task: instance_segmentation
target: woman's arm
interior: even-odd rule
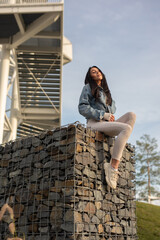
[[[10,208],[10,207],[6,202],[6,205],[5,203],[1,209],[0,214],[0,221],[1,221],[6,211],[8,211],[10,215],[10,216],[12,220],[14,216],[12,208]]]
[[[111,107],[109,104],[108,108],[110,113],[113,114],[117,111],[116,110],[115,102],[112,98],[112,102]]]
[[[10,233],[14,235],[15,231],[16,231],[15,226],[15,224],[13,222],[9,224],[9,231],[12,232]]]
[[[1,209],[0,214],[0,221],[4,215],[5,212],[8,211],[10,215],[10,217],[13,221],[14,215],[13,210],[6,202],[6,205],[5,203]]]
[[[90,97],[91,99],[92,95],[88,85],[85,85],[80,96],[78,108],[79,109],[79,113],[88,119],[94,119],[98,121],[99,121],[104,118],[105,111],[103,110],[93,109],[95,108],[91,107],[89,99]]]

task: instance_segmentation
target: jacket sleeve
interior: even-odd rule
[[[112,114],[114,114],[116,111],[115,101],[112,99],[112,105],[110,106],[108,106],[109,112]]]
[[[103,119],[105,112],[104,110],[99,110],[92,107],[91,107],[89,99],[93,96],[92,95],[90,91],[87,86],[88,85],[85,85],[80,96],[79,103],[78,107],[79,113],[88,119],[93,119],[99,121],[102,119]]]

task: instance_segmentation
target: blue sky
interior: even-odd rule
[[[71,0],[64,0],[64,35],[72,42],[73,48],[73,61],[63,67],[63,84],[62,119],[62,125],[79,121],[84,124],[86,122],[83,116],[78,113],[78,107],[79,97],[84,84],[84,79],[89,66],[96,65],[105,73],[113,98],[116,102],[117,110],[115,116],[117,118],[129,111],[133,111],[137,114],[137,119],[135,127],[129,142],[133,145],[144,134],[148,134],[158,140],[160,150],[160,112],[159,108],[160,102],[160,13],[160,0],[96,0],[83,0],[79,1]]]

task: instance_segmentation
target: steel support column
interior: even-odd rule
[[[17,130],[18,122],[19,118],[18,120],[19,110],[19,103],[18,88],[17,75],[16,75],[13,85],[12,93],[12,97],[11,112],[10,121],[12,129],[12,132],[11,130],[10,135],[8,141],[13,140],[15,140],[17,135]]]
[[[7,96],[7,89],[8,81],[9,71],[9,67],[10,59],[9,61],[10,54],[10,50],[5,47],[7,46],[3,45],[2,48],[2,54],[0,70],[0,145],[3,141],[3,131],[5,115],[6,102]]]

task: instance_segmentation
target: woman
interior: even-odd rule
[[[96,66],[91,66],[88,71],[85,78],[85,85],[82,91],[79,102],[79,106],[78,106],[80,114],[87,118],[87,126],[95,130],[100,131],[109,136],[113,137],[117,136],[114,144],[112,157],[110,163],[104,163],[104,167],[106,179],[106,181],[111,188],[115,189],[117,185],[118,173],[118,167],[122,156],[123,150],[128,139],[133,129],[134,124],[136,119],[136,115],[132,112],[127,113],[115,121],[114,114],[116,110],[114,99],[113,101],[105,76],[101,70]]]

